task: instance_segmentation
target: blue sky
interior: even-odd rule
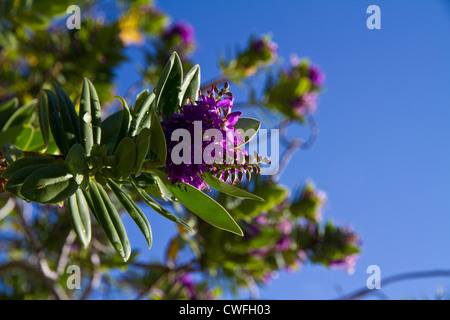
[[[383,277],[403,272],[450,268],[449,236],[450,222],[450,2],[445,0],[361,1],[276,1],[252,0],[223,2],[224,10],[215,10],[218,4],[203,0],[186,1],[160,1],[156,4],[176,20],[183,20],[193,24],[198,47],[193,57],[201,66],[203,80],[215,78],[219,72],[217,56],[236,45],[244,46],[250,35],[272,33],[286,65],[292,52],[308,58],[323,69],[327,76],[316,119],[320,127],[319,139],[311,150],[298,152],[284,172],[281,182],[292,188],[299,187],[309,178],[321,189],[327,192],[329,201],[324,210],[324,218],[330,218],[337,223],[350,224],[360,233],[363,243],[363,252],[352,276],[340,271],[331,271],[319,266],[307,265],[297,274],[283,273],[266,288],[261,288],[261,299],[330,299],[364,286],[367,278],[366,268],[373,264],[380,266],[383,286]],[[382,290],[391,298],[433,298],[436,289],[441,287],[450,292],[450,279],[438,278],[397,283]],[[146,256],[159,258],[169,235],[174,232],[173,224],[153,215],[155,247]],[[141,57],[136,48],[129,52],[135,61],[118,69],[119,95],[131,84],[136,74],[132,71]],[[381,8],[381,30],[370,30],[366,28],[367,6],[375,4]],[[304,136],[306,130],[293,125],[289,130],[290,134]],[[143,239],[130,239],[139,246]],[[246,98],[242,90],[242,101]]]

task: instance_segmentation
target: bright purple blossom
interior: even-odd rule
[[[278,47],[277,43],[273,42],[273,41],[262,38],[259,38],[251,43],[251,49],[256,52],[261,52],[265,50],[266,49],[268,49],[272,55],[273,59],[274,58],[278,55]]]
[[[195,285],[195,284],[190,274],[185,274],[175,279],[175,282],[179,282],[186,290],[188,295],[191,300],[196,298]]]
[[[178,129],[186,129],[194,138],[194,122],[201,121],[202,125],[202,136],[207,129],[218,129],[224,139],[215,142],[215,136],[208,141],[202,141],[202,156],[205,148],[211,144],[218,146],[222,153],[217,155],[212,151],[211,156],[223,159],[229,153],[237,157],[236,161],[241,160],[244,153],[238,151],[234,147],[243,143],[243,138],[234,127],[242,112],[231,112],[233,104],[233,95],[224,95],[220,98],[215,98],[213,90],[206,95],[201,95],[195,105],[192,103],[182,106],[179,113],[174,113],[170,115],[169,119],[165,119],[162,124],[168,146],[167,150],[168,154],[166,165],[166,171],[172,183],[180,185],[184,183],[189,184],[199,189],[203,189],[207,186],[199,176],[207,172],[214,171],[215,167],[214,163],[209,164],[202,158],[202,163],[196,164],[194,160],[194,143],[191,147],[191,159],[190,163],[186,163],[176,164],[172,162],[171,155],[172,150],[178,142],[171,139],[172,133]]]
[[[325,75],[320,69],[320,68],[314,65],[311,65],[309,69],[309,77],[311,81],[312,84],[316,86],[319,86],[323,85],[325,79]]]
[[[282,235],[282,236],[278,241],[276,245],[276,249],[279,251],[284,251],[288,250],[291,244],[291,241],[289,236],[287,235]]]
[[[330,268],[342,268],[349,274],[353,274],[355,271],[355,267],[357,260],[359,256],[356,254],[351,254],[353,255],[349,255],[344,258],[340,260],[332,261],[330,263]]]
[[[180,21],[171,26],[167,31],[166,29],[165,35],[166,37],[170,37],[175,35],[180,36],[182,40],[185,45],[189,45],[193,44],[194,40],[194,31],[193,27],[190,24]]]

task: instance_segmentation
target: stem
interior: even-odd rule
[[[382,280],[383,287],[398,282],[408,280],[425,278],[436,277],[450,277],[450,270],[434,270],[432,271],[422,271],[406,273],[399,274],[388,277]],[[350,294],[339,297],[338,300],[353,300],[372,293],[377,293],[377,290],[373,290],[366,288],[362,288]]]
[[[217,86],[222,83],[226,81],[226,79],[222,74],[221,76],[202,85],[200,89],[202,92],[208,90],[210,90],[212,86]]]

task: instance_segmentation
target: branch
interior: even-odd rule
[[[74,242],[76,238],[76,233],[72,230],[71,230],[66,238],[65,242],[62,248],[59,259],[58,260],[57,267],[56,271],[58,275],[61,275],[65,270],[69,257],[70,251],[71,251],[71,247]]]
[[[39,276],[46,285],[50,290],[55,297],[59,300],[68,300],[69,298],[63,289],[57,284],[58,275],[55,271],[51,270],[45,257],[45,254],[39,241],[39,240],[32,230],[25,218],[23,214],[24,205],[22,208],[18,208],[17,213],[20,223],[31,243],[32,250],[38,261],[39,268],[37,269],[27,262],[27,265],[22,264],[22,269],[30,271],[36,273],[35,269],[38,270]]]
[[[38,279],[52,292],[56,299],[61,300],[67,300],[68,298],[67,296],[60,286],[56,284],[53,280],[47,277],[41,270],[27,261],[23,260],[21,261],[12,261],[2,265],[0,265],[0,275],[6,273],[10,271],[14,271],[18,269],[22,269],[25,272],[36,277]]]
[[[450,270],[434,270],[432,271],[422,271],[406,273],[399,274],[388,277],[382,280],[383,287],[398,282],[409,280],[425,278],[438,277],[450,277]],[[337,300],[353,300],[372,293],[378,293],[378,290],[365,288],[360,288],[362,289],[357,290],[350,294],[339,297]]]
[[[97,288],[100,283],[102,276],[102,274],[99,269],[100,269],[100,258],[98,254],[94,252],[94,253],[91,254],[90,259],[94,267],[93,269],[93,273],[90,281],[88,285],[82,295],[80,299],[81,300],[85,300],[89,297],[93,290]]]

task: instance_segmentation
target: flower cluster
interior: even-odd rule
[[[177,38],[181,40],[182,44],[186,46],[190,46],[194,44],[194,31],[193,27],[189,24],[181,21],[179,21],[166,29],[163,35],[164,39],[168,41],[172,41],[173,38]]]
[[[265,36],[263,37],[251,38],[246,49],[238,53],[237,57],[231,60],[226,64],[223,60],[221,63],[222,70],[224,75],[237,81],[255,74],[259,68],[267,67],[278,59],[278,45],[271,40],[269,36]]]
[[[296,55],[291,57],[290,68],[281,72],[277,84],[269,84],[266,92],[267,102],[268,106],[276,109],[286,116],[303,121],[304,116],[314,114],[317,108],[317,100],[323,86],[325,79],[325,75],[318,66],[310,64],[308,61],[299,59]]]
[[[314,261],[322,263],[332,268],[339,268],[344,269],[348,274],[353,274],[355,270],[355,265],[359,255],[361,245],[361,241],[358,234],[351,230],[350,226],[336,226],[328,222],[323,230],[308,230],[311,236],[309,239],[310,243],[317,243],[312,247],[314,253],[311,259]],[[307,230],[310,226],[305,226],[303,230]],[[320,246],[316,244],[320,242]]]
[[[162,125],[168,146],[167,148],[168,154],[166,165],[166,171],[171,182],[180,186],[185,183],[193,186],[199,189],[203,189],[207,186],[200,176],[207,172],[212,172],[219,178],[224,181],[228,180],[232,177],[238,177],[242,180],[243,175],[251,168],[247,161],[245,150],[235,147],[243,144],[243,137],[234,127],[242,113],[239,111],[232,112],[233,102],[233,95],[228,90],[228,84],[226,84],[224,89],[219,92],[215,87],[205,95],[200,95],[199,100],[194,103],[191,102],[180,107],[179,113],[174,113],[170,115],[169,119],[164,119]],[[196,163],[194,158],[195,154],[195,143],[191,143],[191,160],[189,164],[184,162],[179,164],[174,163],[172,157],[172,151],[179,141],[172,141],[172,135],[175,130],[180,129],[184,129],[188,131],[191,137],[194,137],[195,122],[201,122],[201,134],[203,138],[206,130],[215,129],[220,132],[221,139],[217,140],[217,136],[213,136],[208,140],[202,139],[201,146],[202,147],[201,154],[204,155],[205,148],[214,146],[218,148],[212,148],[211,156],[215,159],[220,159],[220,161],[208,161],[212,159],[202,159],[201,163]],[[239,164],[234,166],[234,162]]]
[[[318,66],[303,64],[299,58],[295,56],[291,58],[291,69],[286,73],[288,78],[293,81],[305,78],[309,80],[310,84],[308,89],[297,96],[292,97],[290,103],[295,112],[302,116],[306,114],[313,114],[316,110],[318,93],[325,80],[325,76]]]

